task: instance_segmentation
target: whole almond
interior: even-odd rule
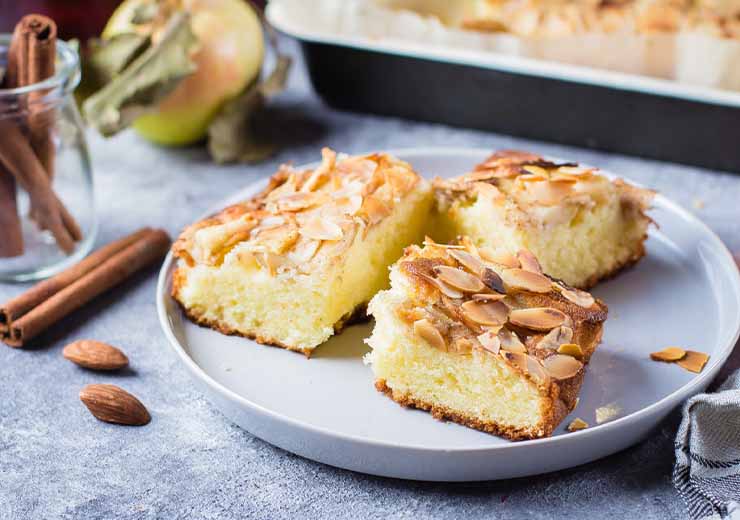
[[[79,396],[81,400],[93,415],[101,421],[125,425],[139,426],[148,424],[152,418],[146,408],[136,397],[117,386],[106,384],[91,384],[81,390]]]
[[[88,369],[105,371],[116,370],[126,367],[129,361],[126,355],[119,349],[108,344],[102,342],[91,340],[80,340],[67,345],[63,350],[63,356],[67,359],[80,366]]]

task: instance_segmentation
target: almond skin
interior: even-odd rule
[[[81,390],[79,396],[82,402],[97,419],[106,422],[125,425],[138,426],[146,425],[150,422],[151,417],[145,406],[134,396],[117,386],[106,384],[91,384]]]
[[[80,340],[67,345],[63,350],[63,356],[72,362],[82,367],[93,370],[108,371],[117,370],[126,367],[129,363],[127,356],[117,348],[102,342],[91,340]]]

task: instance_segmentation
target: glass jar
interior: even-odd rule
[[[48,277],[76,262],[89,252],[95,239],[96,227],[91,166],[82,122],[72,93],[80,81],[80,68],[77,52],[62,41],[57,41],[56,75],[38,83],[13,89],[0,89],[0,280],[24,281]],[[11,35],[0,35],[0,67],[5,65]]]

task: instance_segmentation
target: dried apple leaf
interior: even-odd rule
[[[148,36],[131,33],[123,33],[106,40],[96,39],[88,41],[89,50],[83,62],[83,79],[86,88],[94,92],[101,89],[112,80],[145,51],[150,47],[151,41]]]
[[[258,162],[268,157],[275,151],[275,145],[265,140],[260,134],[255,116],[263,107],[266,101],[284,90],[291,63],[290,57],[279,55],[273,70],[268,77],[249,86],[236,98],[226,103],[208,128],[208,146],[211,157],[218,163],[233,162]]]
[[[150,46],[119,73],[105,86],[85,101],[83,108],[84,115],[89,124],[106,136],[111,136],[131,124],[137,117],[155,110],[161,100],[174,90],[181,81],[196,70],[196,65],[192,59],[192,54],[199,41],[191,30],[190,17],[186,12],[178,12],[171,17],[165,28],[158,44]]]

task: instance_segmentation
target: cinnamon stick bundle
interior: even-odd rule
[[[104,292],[119,284],[141,269],[162,258],[170,247],[170,238],[164,230],[146,228],[101,248],[80,263],[52,278],[38,284],[25,293],[0,306],[0,336],[3,342],[13,347],[21,347],[52,325]]]
[[[14,177],[0,163],[0,231],[0,258],[14,257],[23,254],[24,246],[21,224],[18,213],[16,195],[16,185]]]
[[[67,253],[73,252],[76,242],[82,238],[82,232],[75,220],[53,191],[50,184],[49,179],[28,141],[19,128],[10,120],[0,120],[0,163],[28,193],[35,206],[40,225],[52,233],[61,249]]]
[[[15,28],[8,56],[8,67],[6,79],[9,86],[20,87],[38,83],[53,76],[55,71],[57,26],[54,21],[42,15],[31,14],[22,18]],[[50,129],[53,123],[53,112],[42,105],[42,99],[46,92],[29,92],[27,101],[29,114],[28,119],[29,139],[32,147],[49,178],[53,177],[54,148],[50,133]]]

